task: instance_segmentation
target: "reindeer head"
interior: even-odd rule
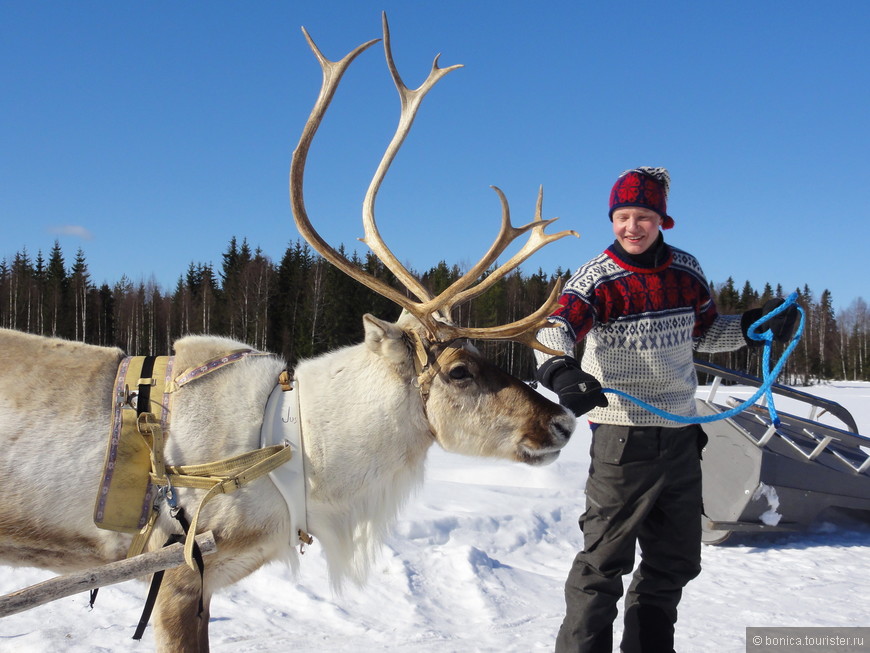
[[[574,415],[562,407],[544,398],[525,384],[484,359],[471,344],[454,344],[442,349],[440,345],[434,347],[435,368],[430,384],[426,406],[427,418],[436,441],[446,450],[469,455],[492,456],[535,465],[547,464],[555,460],[573,432],[575,421]]]
[[[538,195],[534,221],[517,228],[511,224],[509,205],[502,191],[494,187],[502,207],[501,229],[492,245],[478,263],[436,297],[396,257],[381,238],[375,220],[375,201],[384,177],[409,132],[423,98],[443,76],[462,66],[439,68],[437,56],[426,80],[418,89],[408,89],[400,78],[392,57],[389,28],[383,16],[383,39],[387,63],[401,100],[400,123],[370,183],[363,205],[364,236],[362,240],[407,290],[407,295],[355,266],[320,237],[308,218],[303,195],[304,169],[310,145],[346,69],[356,57],[380,39],[361,44],[336,63],[325,58],[303,27],[303,32],[323,71],[321,90],[292,157],[290,176],[290,198],[295,222],[302,236],[322,257],[353,278],[402,307],[407,316],[393,326],[366,315],[367,340],[379,338],[383,352],[399,352],[398,339],[406,344],[409,381],[419,386],[423,404],[434,438],[446,449],[471,454],[493,455],[534,463],[548,462],[555,459],[574,427],[574,416],[531,390],[528,386],[481,358],[468,339],[512,340],[549,353],[559,354],[538,342],[535,336],[557,304],[561,283],[556,283],[546,303],[529,316],[510,324],[475,329],[454,324],[452,317],[453,308],[484,293],[543,246],[568,235],[578,236],[573,230],[547,235],[544,229],[556,219],[542,220],[542,190]],[[528,233],[528,239],[509,260],[481,278],[514,240]]]

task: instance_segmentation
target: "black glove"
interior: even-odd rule
[[[796,331],[799,314],[795,305],[791,305],[786,309],[760,325],[756,331],[760,333],[770,329],[776,342],[785,343],[789,341]],[[757,346],[764,343],[753,339],[748,336],[748,329],[754,323],[783,304],[784,300],[777,297],[766,302],[762,308],[750,309],[743,313],[741,320],[741,326],[745,340],[751,346]]]
[[[571,410],[577,417],[596,407],[604,407],[608,406],[608,401],[602,390],[602,386],[595,377],[583,371],[578,363],[573,357],[565,356],[559,356],[547,360],[537,371],[537,378],[543,385],[557,394],[561,405]]]

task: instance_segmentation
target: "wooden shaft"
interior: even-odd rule
[[[131,558],[107,564],[90,570],[59,576],[0,597],[0,618],[25,611],[31,608],[78,593],[130,580],[184,564],[184,544],[179,542],[155,551],[138,555]],[[207,555],[216,551],[217,547],[212,532],[208,531],[195,538],[203,555]]]

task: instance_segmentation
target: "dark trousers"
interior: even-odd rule
[[[700,572],[701,522],[702,509],[700,451],[707,439],[699,425],[676,428],[600,425],[594,430],[591,451],[592,460],[586,488],[587,508],[580,521],[584,536],[584,549],[575,558],[565,585],[566,615],[556,642],[556,653],[611,653],[613,644],[612,626],[617,614],[617,603],[623,593],[622,577],[634,568],[636,544],[641,548],[641,562],[635,572],[625,600],[624,629],[621,650],[627,653],[672,653],[677,609],[684,586]]]

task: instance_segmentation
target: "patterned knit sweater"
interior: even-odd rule
[[[660,238],[654,262],[642,263],[630,256],[616,243],[577,270],[567,283],[560,298],[560,306],[549,319],[554,326],[538,331],[538,341],[549,347],[572,355],[575,343],[585,338],[585,349],[581,364],[583,370],[595,376],[603,386],[620,390],[667,412],[684,416],[696,416],[694,397],[698,382],[693,365],[693,351],[714,352],[735,350],[746,344],[740,325],[741,315],[719,315],[698,261],[687,252],[668,246]],[[656,415],[623,398],[607,393],[609,407],[592,409],[588,416],[590,422],[624,425],[681,426]],[[549,358],[547,354],[535,353],[539,365]]]

